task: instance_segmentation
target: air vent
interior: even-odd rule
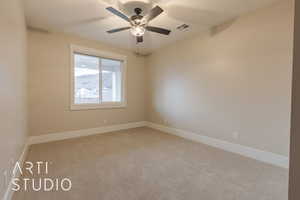
[[[185,24],[183,24],[179,26],[178,25],[177,30],[184,31],[188,29],[189,27],[189,25]]]

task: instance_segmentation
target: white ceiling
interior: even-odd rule
[[[279,0],[25,0],[25,13],[28,26],[43,29],[50,31],[56,31],[70,33],[116,46],[128,49],[142,53],[149,53],[161,47],[187,37],[205,32],[214,26],[234,18],[238,16],[272,4]],[[133,14],[133,8],[138,7],[144,8],[145,12],[155,5],[158,5],[166,11],[149,23],[151,25],[166,28],[172,30],[170,36],[166,36],[148,32],[145,34],[144,43],[137,45],[134,37],[127,31],[107,35],[106,31],[115,28],[129,26],[127,22],[109,13],[105,8],[111,6],[121,10],[129,16]],[[184,23],[190,25],[189,29],[184,31],[180,31],[175,28]]]

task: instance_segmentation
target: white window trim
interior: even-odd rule
[[[126,91],[127,87],[126,83],[127,61],[127,57],[123,55],[113,53],[104,51],[100,51],[95,49],[88,48],[72,44],[70,46],[71,64],[70,71],[71,89],[70,96],[71,94],[70,103],[70,109],[73,110],[79,110],[100,109],[122,108],[125,108],[127,105]],[[111,59],[118,60],[122,61],[122,87],[121,102],[103,102],[99,104],[75,104],[74,97],[74,89],[75,84],[74,75],[74,69],[75,65],[74,60],[74,53],[79,53],[94,56]]]

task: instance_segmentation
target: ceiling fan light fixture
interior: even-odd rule
[[[131,31],[132,35],[137,36],[135,37],[143,36],[144,35],[146,30],[144,26],[143,26],[137,25],[139,26],[133,26],[131,27]]]

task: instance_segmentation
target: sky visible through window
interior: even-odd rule
[[[91,56],[78,54],[75,54],[75,80],[75,94],[75,104],[98,104],[102,102],[121,102],[121,87],[122,82],[121,69],[122,63],[119,61]]]

